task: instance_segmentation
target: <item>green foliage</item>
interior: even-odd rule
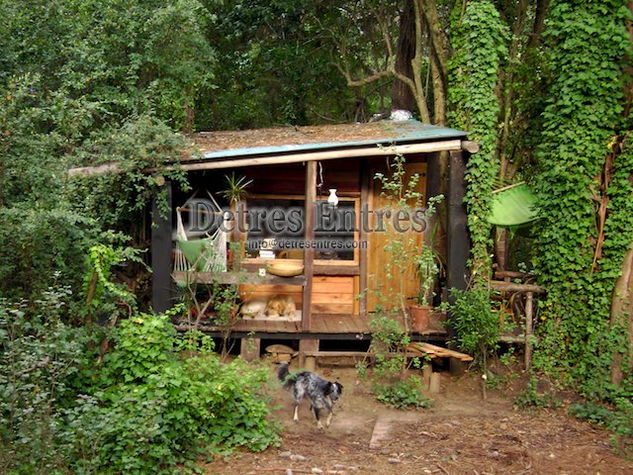
[[[225,175],[226,188],[219,193],[232,205],[236,204],[245,199],[248,195],[246,188],[251,184],[253,180],[247,180],[245,176],[236,177],[235,172],[230,175]]]
[[[103,381],[109,385],[100,393],[104,406],[100,409],[101,417],[109,422],[109,429],[101,435],[100,456],[104,464],[122,471],[137,470],[146,471],[180,462],[199,446],[209,448],[221,445],[229,447],[245,446],[253,450],[262,450],[278,442],[275,426],[268,421],[269,406],[264,393],[268,374],[264,368],[254,370],[240,360],[222,365],[217,356],[201,348],[196,355],[181,359],[175,350],[180,347],[169,317],[142,314],[125,321],[117,332],[115,351],[106,355]],[[138,438],[138,430],[145,431],[145,437]],[[190,343],[191,337],[186,334],[183,338]]]
[[[0,298],[0,442],[2,446],[0,453],[0,466],[7,470],[15,469],[22,473],[40,473],[59,470],[68,463],[60,449],[60,440],[63,436],[64,427],[64,408],[72,405],[82,381],[81,374],[90,363],[86,344],[94,339],[89,336],[85,328],[75,328],[65,323],[71,291],[67,288],[45,290],[40,299],[28,305],[24,303],[11,303]]]
[[[0,439],[3,446],[0,463],[4,468],[29,472],[58,471],[77,471],[95,473],[104,471],[148,473],[167,468],[219,447],[245,446],[252,450],[262,450],[279,442],[277,425],[269,421],[270,407],[266,392],[269,371],[264,368],[254,368],[239,360],[224,365],[211,350],[213,345],[208,338],[197,334],[186,334],[179,340],[167,315],[140,314],[122,322],[116,330],[114,350],[107,354],[99,368],[94,366],[95,356],[88,343],[97,341],[96,336],[89,337],[86,328],[72,328],[63,323],[61,317],[67,305],[68,290],[48,291],[36,309],[0,302]]]
[[[364,112],[365,97],[375,98],[377,94],[374,87],[367,87],[362,96],[347,89],[344,80],[332,62],[332,50],[324,26],[343,19],[339,5],[334,6],[306,0],[288,1],[234,0],[223,2],[202,0],[211,17],[206,33],[208,42],[222,54],[218,55],[213,87],[202,91],[197,101],[196,121],[198,129],[243,129],[279,125],[300,125],[334,120],[338,122],[359,120]]]
[[[92,108],[82,100],[73,101],[68,100],[63,92],[55,91],[45,91],[45,82],[39,74],[26,74],[11,79],[5,83],[0,83],[0,152],[3,158],[0,164],[0,205],[9,207],[27,202],[38,208],[48,209],[58,207],[62,194],[67,162],[63,158],[69,146],[91,121]]]
[[[484,358],[498,347],[499,327],[499,319],[497,313],[492,311],[489,292],[483,289],[476,289],[468,291],[461,291],[451,288],[451,296],[455,301],[450,307],[450,326],[455,330],[455,342],[463,351],[474,354],[480,358]]]
[[[608,381],[612,355],[617,351],[626,353],[625,339],[618,336],[620,330],[609,327],[609,311],[614,284],[619,274],[625,252],[632,242],[633,216],[630,197],[633,190],[630,177],[633,161],[629,140],[616,137],[623,132],[624,121],[621,115],[623,102],[622,71],[630,46],[625,26],[626,1],[609,1],[584,5],[552,1],[546,35],[551,67],[551,82],[543,115],[543,129],[536,153],[539,172],[534,184],[542,217],[537,242],[538,251],[534,262],[540,281],[548,290],[547,300],[539,308],[544,321],[540,330],[540,342],[535,355],[535,366],[570,383],[578,383],[580,391],[591,397],[608,398],[615,389]],[[594,199],[609,199],[602,251],[594,267],[593,260],[598,240],[598,210]],[[606,189],[600,190],[601,174],[609,153],[613,159],[613,169],[606,174],[611,179]]]
[[[522,407],[547,408],[556,408],[561,406],[561,402],[549,391],[537,391],[538,381],[535,375],[531,375],[527,382],[525,390],[520,393],[515,400],[515,404]]]
[[[401,329],[398,321],[388,314],[382,313],[380,308],[369,322],[372,339],[370,350],[374,357],[374,362],[370,377],[371,390],[378,401],[399,409],[412,408],[428,408],[432,404],[431,400],[421,393],[422,383],[420,378],[413,376],[406,376],[407,365],[406,348],[410,342],[410,338],[407,332]],[[360,378],[365,378],[368,373],[366,364],[362,363],[356,366]],[[420,369],[421,363],[417,359],[412,363],[416,369]]]
[[[406,365],[405,347],[410,343],[410,337],[408,333],[402,329],[398,321],[397,316],[391,315],[380,308],[377,308],[375,314],[369,322],[369,326],[372,336],[372,341],[370,347],[370,351],[374,354],[375,361],[372,375],[374,378],[374,382],[381,381],[393,382],[399,379],[403,376]]]
[[[207,85],[212,76],[214,53],[202,33],[207,17],[198,2],[194,0],[106,2],[91,0],[37,0],[29,3],[4,1],[0,5],[0,16],[4,19],[2,37],[7,40],[3,47],[2,82],[11,77],[38,71],[47,82],[35,91],[40,95],[44,90],[64,91],[68,101],[78,101],[90,104],[94,114],[88,118],[94,126],[120,122],[132,114],[156,110],[159,117],[175,128],[183,126],[187,120],[187,109],[191,107],[199,90]]]
[[[99,243],[90,248],[89,255],[90,271],[84,276],[83,288],[88,309],[99,309],[103,312],[113,313],[113,308],[106,308],[108,303],[113,302],[127,304],[131,309],[136,306],[135,296],[128,290],[124,284],[113,282],[111,276],[111,267],[119,264],[135,262],[144,265],[140,255],[140,251],[131,247],[122,247]],[[124,240],[123,236],[113,235],[112,240],[118,239]]]
[[[68,198],[83,213],[96,218],[103,227],[129,229],[138,225],[139,217],[149,212],[148,208],[154,196],[158,196],[159,210],[162,216],[167,216],[170,211],[166,204],[163,183],[167,180],[171,180],[178,186],[184,189],[188,188],[185,172],[177,168],[169,170],[163,168],[170,162],[177,162],[185,152],[186,142],[182,136],[173,133],[167,126],[152,115],[145,115],[129,119],[119,127],[100,130],[91,135],[74,154],[74,164],[89,165],[114,164],[118,167],[119,173],[108,173],[92,176],[75,176],[70,182],[68,188]]]
[[[377,400],[387,405],[395,407],[397,409],[420,408],[429,408],[432,404],[432,400],[423,395],[420,389],[423,383],[419,377],[411,376],[407,378],[392,384],[377,384],[373,387],[373,391],[376,395]]]
[[[463,15],[452,22],[453,29],[452,44],[454,51],[449,63],[451,84],[448,90],[449,114],[449,123],[456,128],[468,131],[470,139],[477,141],[481,147],[479,152],[470,157],[467,166],[467,192],[465,200],[468,206],[468,226],[472,243],[471,273],[475,283],[489,280],[491,237],[491,226],[486,219],[490,211],[494,181],[498,173],[498,162],[496,158],[497,134],[497,122],[500,111],[499,103],[495,90],[498,80],[499,69],[507,52],[505,41],[508,32],[493,2],[485,0],[467,2]],[[459,3],[455,9],[462,8]]]
[[[0,249],[0,295],[13,300],[37,298],[56,280],[74,289],[79,289],[86,268],[85,255],[97,234],[94,221],[74,212],[66,207],[43,209],[31,204],[22,204],[11,208],[0,207]]]
[[[92,436],[98,437],[100,465],[111,467],[118,471],[153,471],[160,467],[168,467],[221,445],[225,447],[245,446],[252,450],[260,451],[278,442],[276,430],[266,419],[269,413],[266,399],[262,397],[261,388],[268,375],[262,371],[254,372],[239,361],[226,367],[221,365],[215,356],[187,359],[180,364],[173,363],[160,366],[161,373],[148,374],[145,383],[133,385],[122,384],[104,394],[106,405],[98,409],[96,417],[108,423],[104,432]]]
[[[617,400],[613,406],[608,407],[603,404],[597,404],[592,402],[576,403],[571,405],[569,409],[569,414],[573,416],[604,428],[614,433],[614,443],[616,450],[625,456],[629,457],[633,455],[633,403],[630,398],[622,398]]]

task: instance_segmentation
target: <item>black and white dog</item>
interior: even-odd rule
[[[333,405],[342,395],[343,386],[338,382],[330,382],[325,380],[315,373],[308,371],[290,374],[288,368],[288,363],[284,362],[280,364],[278,371],[278,378],[282,382],[284,387],[288,389],[292,388],[294,403],[294,420],[298,422],[298,407],[303,398],[307,396],[311,403],[311,408],[317,421],[317,428],[323,429],[321,418],[327,411],[326,426],[329,427],[331,422],[333,411]]]

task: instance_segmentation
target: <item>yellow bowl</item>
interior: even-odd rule
[[[278,261],[269,262],[266,267],[267,268],[267,272],[273,275],[284,277],[290,277],[300,275],[303,273],[304,267],[302,263],[289,262],[285,262],[282,260],[276,260]]]

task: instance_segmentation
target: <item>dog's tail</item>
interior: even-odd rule
[[[284,387],[287,388],[291,387],[294,383],[296,379],[294,375],[289,372],[289,362],[283,362],[279,364],[278,373],[278,378],[281,382]]]

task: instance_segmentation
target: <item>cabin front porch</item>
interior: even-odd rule
[[[334,257],[324,256],[309,247],[296,254],[284,256],[284,261],[296,260],[303,265],[303,273],[294,277],[278,277],[264,271],[269,261],[260,255],[246,254],[239,264],[228,261],[228,272],[175,272],[173,268],[175,210],[186,202],[187,196],[172,189],[169,182],[165,183],[168,204],[173,211],[170,217],[162,217],[155,206],[152,235],[152,265],[154,269],[153,306],[156,311],[164,311],[176,302],[176,284],[230,284],[239,286],[243,301],[280,294],[292,297],[296,305],[297,316],[293,320],[237,318],[230,323],[231,338],[295,341],[304,352],[319,351],[320,342],[327,340],[353,341],[371,339],[369,323],[379,303],[372,290],[388,281],[384,248],[389,243],[384,233],[367,231],[361,224],[362,212],[384,209],[385,202],[374,176],[389,169],[388,160],[397,153],[406,156],[406,176],[419,175],[417,190],[426,200],[440,193],[440,152],[448,154],[448,195],[446,199],[447,226],[440,245],[446,252],[446,276],[438,295],[448,287],[464,288],[468,248],[465,207],[463,203],[465,163],[472,145],[460,131],[413,124],[416,136],[406,135],[406,144],[390,138],[387,146],[378,146],[382,140],[358,143],[299,145],[301,153],[289,153],[287,148],[210,152],[201,160],[180,165],[189,173],[194,189],[207,190],[218,196],[226,174],[234,171],[252,182],[245,208],[261,206],[291,206],[302,209],[303,242],[314,242],[319,204],[327,200],[327,188],[338,188],[339,208],[346,207],[354,213],[355,225],[350,237],[356,243],[366,243],[345,254]],[[213,336],[226,335],[226,328],[214,325],[208,315],[176,323],[177,329],[183,331],[193,326]],[[440,318],[436,316],[428,328],[411,332],[412,340],[442,341],[448,337]],[[412,299],[418,292],[418,283],[412,271],[406,270],[403,278],[405,299]],[[424,246],[425,232],[410,230],[418,246]],[[231,235],[231,242],[243,242],[248,236]]]
[[[284,340],[311,339],[365,340],[370,338],[370,331],[368,323],[372,317],[349,314],[311,314],[311,325],[308,330],[304,330],[300,321],[275,320],[239,319],[231,326],[231,335],[237,338],[252,336],[258,338],[272,338]],[[412,340],[436,341],[446,340],[447,333],[442,322],[445,320],[445,314],[437,312],[436,318],[432,318],[428,329],[421,331],[412,331]],[[215,325],[208,319],[202,319],[197,326],[181,320],[176,326],[177,330],[184,331],[195,328],[215,336],[220,336],[224,328]]]

